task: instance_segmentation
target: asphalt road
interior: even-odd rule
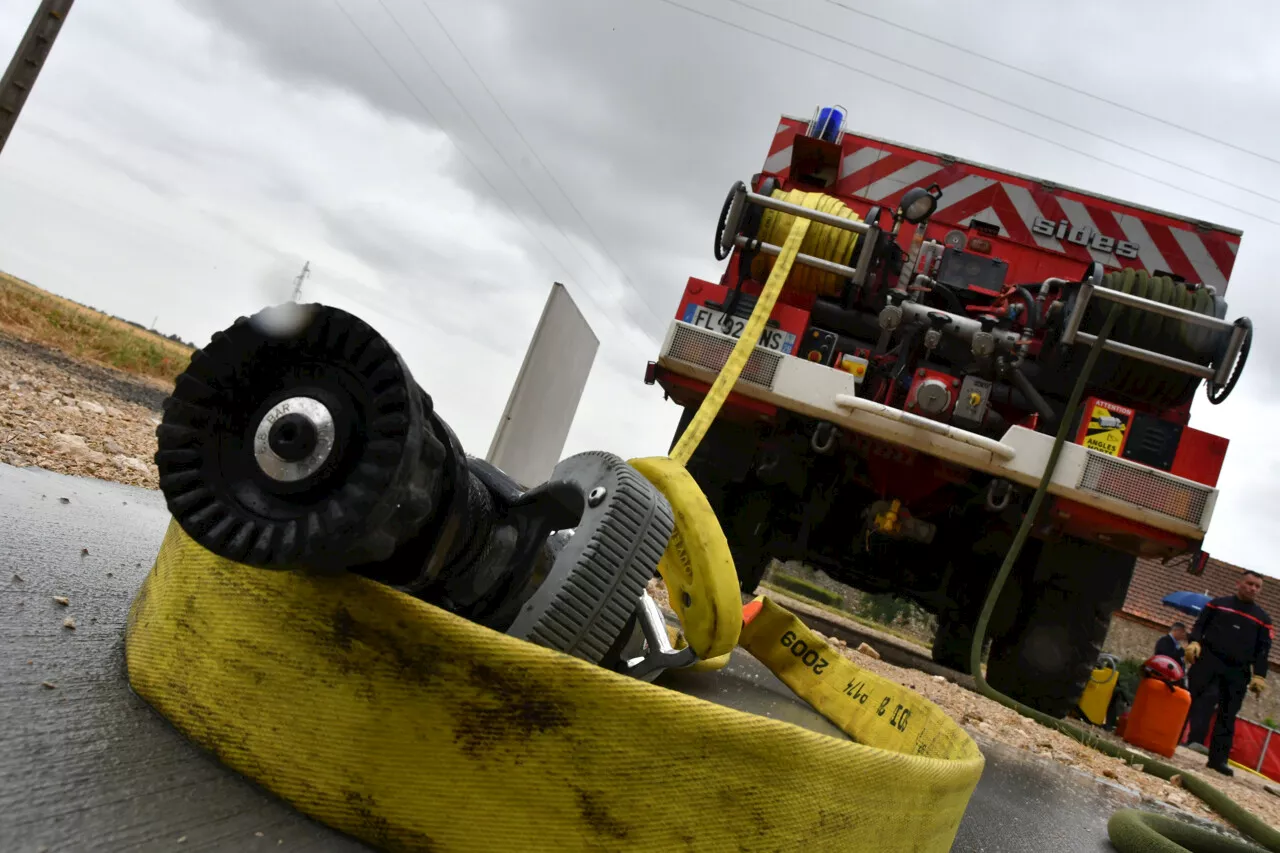
[[[129,604],[157,552],[169,519],[159,492],[0,465],[0,746],[0,851],[232,850],[363,850],[367,848],[306,818],[193,747],[129,689],[124,675],[122,630]],[[1106,839],[1105,821],[1118,808],[1137,804],[1137,795],[997,744],[980,744],[989,760],[953,847],[954,851],[1088,853],[1112,850]],[[706,699],[840,736],[838,731],[793,695],[764,668],[744,655],[720,674],[669,674],[662,683]],[[55,604],[53,596],[68,596],[70,606]],[[75,618],[74,631],[62,625],[68,616]]]

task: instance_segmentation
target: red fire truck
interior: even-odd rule
[[[989,626],[988,678],[993,686],[1049,713],[1064,714],[1080,695],[1139,556],[1185,560],[1192,572],[1203,566],[1202,542],[1210,522],[1228,441],[1189,426],[1191,403],[1202,382],[1212,403],[1221,403],[1235,386],[1248,354],[1252,329],[1247,317],[1229,321],[1224,298],[1242,232],[894,142],[845,131],[843,109],[828,106],[808,118],[782,117],[761,172],[731,188],[719,218],[714,251],[727,264],[719,282],[690,278],[661,350],[645,376],[685,410],[678,431],[688,424],[743,329],[795,215],[814,220],[787,284],[733,392],[689,466],[722,520],[744,589],[753,591],[771,558],[800,560],[858,588],[912,599],[939,618],[934,659],[963,670],[978,612],[1042,474],[1072,386],[1111,305],[1123,311],[1094,370],[1043,508]],[[828,195],[825,213],[795,204],[800,192]]]

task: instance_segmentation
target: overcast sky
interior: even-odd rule
[[[601,339],[601,348],[564,455],[597,447],[628,455],[665,453],[679,410],[641,380],[690,275],[719,276],[710,243],[725,190],[761,167],[780,113],[808,115],[820,101],[848,105],[851,128],[1243,229],[1229,294],[1230,315],[1251,315],[1260,333],[1247,372],[1227,404],[1215,408],[1199,395],[1192,424],[1232,439],[1207,547],[1215,556],[1280,576],[1272,535],[1280,499],[1275,309],[1265,304],[1280,258],[1279,203],[1194,174],[1003,103],[1012,102],[1267,195],[1280,197],[1280,166],[936,44],[850,10],[864,11],[1280,160],[1280,55],[1272,47],[1280,16],[1273,2],[1233,2],[1230,13],[1213,13],[1201,2],[1053,3],[791,0],[85,0],[76,4],[0,162],[0,268],[68,297],[200,343],[237,316],[286,299],[304,259],[312,265],[306,296],[356,312],[390,338],[471,453],[485,454],[551,282],[564,281]],[[0,6],[0,51],[12,53],[36,0],[13,0]],[[866,70],[938,100],[862,75]],[[899,68],[887,55],[940,75]],[[820,33],[875,49],[878,57]]]

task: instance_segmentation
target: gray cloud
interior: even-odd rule
[[[688,247],[682,254],[706,254],[718,204],[731,181],[710,168],[687,169],[694,152],[715,152],[714,160],[737,159],[740,175],[757,166],[771,133],[774,119],[760,117],[758,138],[726,137],[716,129],[730,124],[740,108],[723,94],[733,74],[716,78],[697,71],[692,60],[678,66],[655,62],[642,83],[635,69],[611,61],[619,42],[665,38],[664,22],[622,5],[625,20],[607,27],[588,5],[562,4],[550,14],[547,6],[432,4],[437,13],[554,177],[550,179],[477,84],[452,84],[459,94],[478,94],[472,120],[461,111],[379,2],[343,1],[382,52],[420,96],[449,107],[443,125],[474,153],[484,177],[459,156],[451,159],[452,172],[462,184],[483,197],[492,197],[494,184],[521,217],[556,221],[544,242],[585,288],[619,276],[603,252],[613,257],[629,274],[649,311],[632,302],[652,334],[661,331],[650,312],[665,316],[664,303],[680,292],[687,269],[677,269],[651,248],[656,242],[670,246],[673,234]],[[328,3],[309,22],[326,34],[287,32],[277,9],[267,14],[255,3],[193,0],[194,6],[234,32],[256,57],[291,77],[354,92],[379,108],[429,126],[433,123],[351,25]],[[422,51],[439,69],[451,49],[419,3],[387,3]],[[702,106],[694,116],[670,109],[669,93],[674,87]],[[732,65],[732,48],[699,60]],[[512,76],[493,69],[495,56],[522,72]],[[485,136],[503,149],[519,173],[512,173]],[[570,246],[569,239],[595,249],[590,258]],[[473,17],[494,21],[490,27],[463,26]],[[320,39],[330,48],[320,53],[309,44]],[[362,66],[361,73],[347,73],[353,60]],[[534,240],[530,251],[545,252]]]

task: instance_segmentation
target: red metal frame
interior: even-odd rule
[[[1191,480],[1216,488],[1229,443],[1228,439],[1186,426],[1183,430],[1170,473]]]
[[[1059,497],[1052,497],[1048,503],[1047,519],[1057,533],[1097,542],[1112,548],[1141,557],[1171,557],[1191,551],[1196,543],[1152,526],[1117,516],[1086,504]]]
[[[674,373],[661,367],[655,367],[655,379],[663,388],[668,397],[682,407],[698,406],[710,389],[710,384]],[[778,413],[778,407],[731,391],[722,407],[720,416],[727,419],[748,422],[774,419]]]

